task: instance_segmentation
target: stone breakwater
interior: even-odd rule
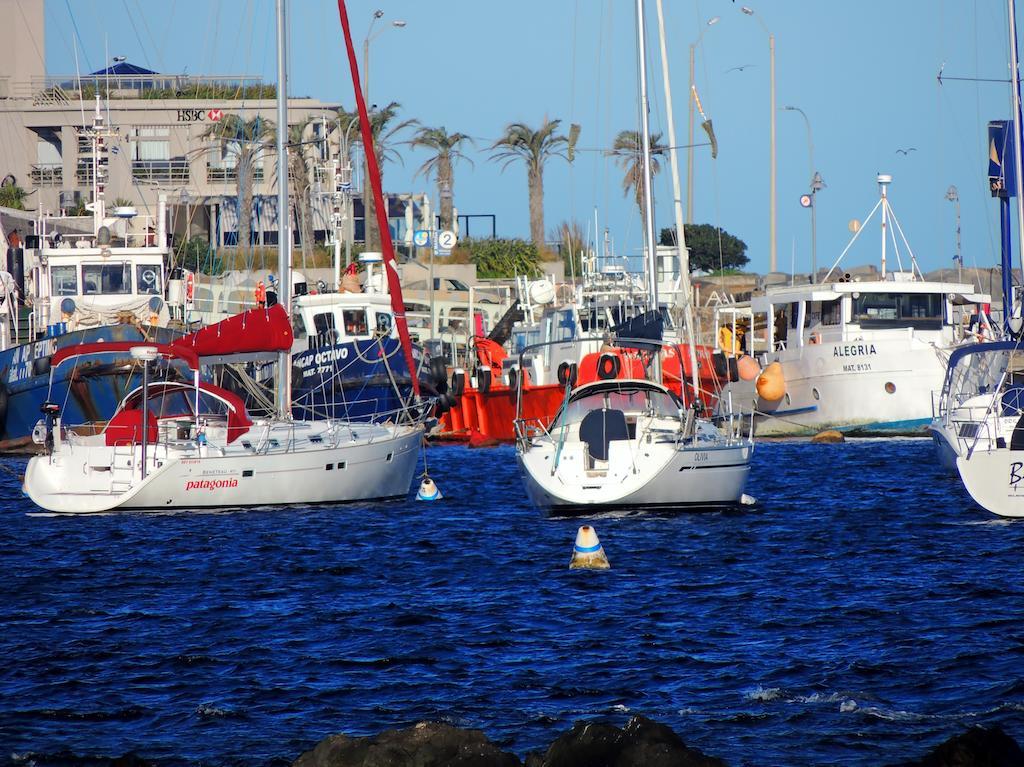
[[[544,752],[529,752],[523,760],[492,742],[479,730],[457,728],[444,723],[423,722],[404,729],[385,731],[375,736],[353,737],[342,734],[331,735],[292,762],[290,767],[726,767],[726,761],[690,747],[669,727],[641,716],[635,716],[622,728],[600,721],[578,722],[568,731],[558,736]],[[919,758],[890,763],[890,767],[1024,767],[1024,753],[1014,739],[998,728],[973,727],[935,747]],[[133,752],[120,757],[83,756],[63,752],[52,754],[10,754],[10,764],[38,767],[166,767],[182,764],[175,760],[149,760]],[[274,759],[270,764],[286,766],[289,761]]]

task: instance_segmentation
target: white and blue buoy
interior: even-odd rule
[[[441,500],[443,496],[436,484],[429,476],[424,476],[417,492],[416,501],[436,501]]]
[[[569,565],[570,569],[610,569],[610,564],[594,528],[588,525],[579,527],[575,540],[572,559]]]

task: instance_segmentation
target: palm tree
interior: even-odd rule
[[[521,160],[526,164],[528,185],[531,241],[541,249],[544,245],[543,173],[545,163],[552,157],[567,159],[568,139],[555,133],[561,121],[545,118],[539,129],[535,131],[523,123],[512,123],[506,126],[505,134],[489,148],[493,153],[491,160],[504,161],[502,172],[514,161]]]
[[[314,235],[311,194],[311,179],[315,163],[315,144],[303,143],[308,127],[319,118],[307,117],[303,122],[289,126],[288,145],[288,161],[290,182],[293,190],[294,205],[299,218],[300,241],[304,266],[312,262],[314,242]]]
[[[617,135],[614,141],[612,150],[605,153],[609,156],[613,156],[625,172],[622,184],[625,196],[632,190],[642,218],[644,209],[644,194],[642,148],[642,139],[638,130],[624,130]],[[660,142],[663,134],[657,133],[650,136],[651,154],[651,168],[652,180],[661,169],[656,156],[666,154],[668,148]]]
[[[402,105],[397,102],[392,102],[381,108],[375,109],[369,113],[370,128],[383,186],[383,164],[389,160],[402,162],[401,157],[394,148],[395,140],[398,133],[417,124],[413,118],[393,124]],[[364,247],[370,251],[377,250],[380,242],[380,234],[376,219],[375,205],[364,153],[363,180],[364,232]],[[346,133],[351,124],[358,121],[358,113],[339,109],[337,123],[338,129]],[[357,134],[361,140],[361,134]]]
[[[225,114],[221,120],[210,125],[203,133],[203,137],[217,139],[222,151],[234,155],[236,160],[236,187],[239,207],[238,214],[238,247],[248,249],[251,238],[251,216],[254,188],[254,172],[255,164],[264,150],[271,145],[270,139],[275,129],[273,122],[265,118],[257,116],[247,120],[237,114]]]
[[[8,183],[0,186],[0,207],[3,207],[20,210],[25,210],[24,202],[29,194],[21,187],[12,183]]]
[[[440,225],[442,230],[453,230],[453,194],[454,188],[453,165],[457,160],[465,160],[473,165],[472,161],[463,154],[460,148],[464,142],[473,143],[472,138],[465,134],[459,133],[448,134],[445,127],[431,128],[423,126],[419,128],[416,135],[409,143],[413,148],[420,147],[431,150],[434,154],[420,166],[416,174],[428,175],[433,173],[436,179],[440,201]]]

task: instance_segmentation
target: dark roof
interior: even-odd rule
[[[153,75],[158,73],[153,71],[130,63],[126,61],[122,61],[104,69],[91,73],[91,76],[128,76]]]

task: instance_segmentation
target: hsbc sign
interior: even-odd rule
[[[218,122],[223,118],[224,114],[222,110],[218,108],[208,110],[196,109],[181,109],[177,110],[177,122],[202,122],[206,121],[213,122]]]

